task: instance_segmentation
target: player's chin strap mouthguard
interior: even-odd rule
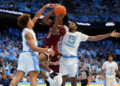
[[[49,59],[49,54],[45,52],[41,53],[44,54],[46,57],[47,62]]]

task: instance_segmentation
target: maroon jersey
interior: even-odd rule
[[[46,47],[46,46],[50,48],[52,45],[53,47],[53,49],[56,53],[57,51],[57,45],[60,40],[61,37],[65,35],[66,31],[65,31],[64,27],[62,27],[58,26],[57,29],[57,35],[53,35],[52,32],[52,28],[53,24],[52,24],[49,31],[48,32],[48,33],[45,40],[44,41],[44,47]]]
[[[52,57],[50,57],[51,61],[55,62],[58,61],[59,61],[58,55],[61,55],[58,53],[57,46],[58,42],[59,42],[61,37],[65,35],[66,31],[65,31],[64,27],[62,27],[58,26],[57,29],[57,35],[53,35],[52,33],[52,29],[54,28],[52,28],[54,23],[53,22],[49,30],[45,40],[44,41],[44,47],[49,47],[50,49],[52,45],[53,47],[53,51],[54,49],[55,55]],[[48,66],[54,71],[57,72],[59,72],[59,65],[55,66],[53,65]]]

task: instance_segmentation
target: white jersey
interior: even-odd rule
[[[23,43],[22,41],[23,47],[23,51],[29,52],[32,51],[29,46],[26,40],[25,35],[28,31],[29,32],[33,35],[35,46],[38,46],[38,44],[35,33],[34,31],[27,28],[24,28],[22,33],[22,37]],[[36,51],[37,55],[39,54],[37,53]]]
[[[107,61],[103,63],[102,69],[104,69],[105,70],[106,78],[115,78],[116,73],[115,70],[118,70],[118,66],[116,62],[114,62],[114,61],[110,63],[111,62]]]
[[[61,41],[61,51],[63,55],[68,56],[77,56],[77,52],[79,45],[82,41],[86,41],[88,39],[88,35],[82,34],[84,33],[78,32],[76,31],[75,33],[71,33],[69,32],[69,28],[66,26],[64,26],[66,30],[66,34],[65,35]]]

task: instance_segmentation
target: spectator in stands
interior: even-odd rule
[[[8,83],[7,75],[5,74],[3,74],[0,84],[2,84],[4,86],[9,86],[9,81]]]
[[[4,49],[2,47],[0,54],[0,58],[4,58],[5,56]]]
[[[13,74],[10,74],[8,80],[9,86],[10,84],[10,83],[13,79],[14,78]]]

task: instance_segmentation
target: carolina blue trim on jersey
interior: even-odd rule
[[[68,56],[62,55],[62,57],[67,58],[77,58],[77,56]]]

